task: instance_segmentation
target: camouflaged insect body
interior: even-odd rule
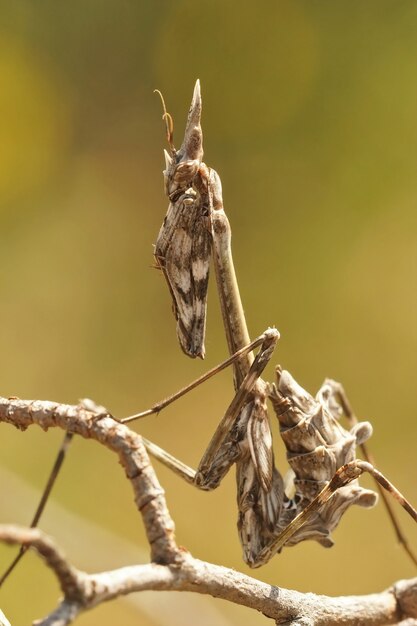
[[[207,167],[202,163],[203,153],[201,124],[201,99],[199,83],[197,82],[194,92],[182,145],[178,152],[171,146],[171,154],[165,151],[166,168],[164,172],[165,191],[170,201],[167,213],[157,238],[154,253],[157,265],[163,272],[171,292],[174,314],[177,321],[177,334],[181,348],[188,356],[204,358],[205,353],[204,342],[206,319],[206,304],[212,239],[210,217],[210,198],[208,181],[209,175]]]
[[[270,397],[280,425],[280,433],[287,450],[287,458],[294,475],[294,483],[295,495],[292,500],[293,517],[303,510],[329,482],[340,467],[356,459],[356,446],[368,439],[372,433],[372,426],[367,422],[358,423],[349,431],[345,430],[338,421],[342,411],[332,392],[332,387],[325,382],[315,398],[302,388],[287,371],[277,369],[277,385],[272,385]],[[286,545],[294,545],[306,539],[314,539],[327,548],[333,545],[331,534],[350,505],[354,504],[368,508],[375,505],[377,498],[375,493],[360,486],[357,480],[337,490],[328,502],[319,510],[313,519],[300,528],[288,541]],[[284,526],[289,524],[286,518]]]
[[[270,556],[264,559],[260,556],[263,550],[271,544],[280,530],[284,511],[283,507],[285,498],[284,489],[284,481],[275,466],[272,448],[272,438],[265,404],[261,403],[257,408],[254,404],[260,400],[256,399],[244,407],[239,419],[240,441],[241,454],[236,463],[237,501],[238,509],[238,532],[243,551],[243,559],[251,567],[257,567],[268,561]],[[253,420],[260,422],[256,425],[257,436],[252,432],[254,427]],[[261,460],[264,466],[262,470]]]
[[[376,494],[359,486],[358,479],[338,489],[326,504],[319,505],[311,518],[287,537],[287,532],[297,515],[305,509],[331,480],[339,468],[356,459],[356,446],[370,437],[372,429],[368,422],[357,423],[349,432],[341,426],[338,420],[343,412],[336,398],[332,384],[326,382],[314,398],[300,386],[287,371],[278,370],[277,385],[268,386],[269,396],[280,423],[280,433],[286,447],[288,461],[293,475],[292,494],[285,495],[283,478],[275,466],[265,394],[257,393],[248,401],[206,475],[204,489],[216,488],[232,463],[236,464],[238,519],[238,530],[245,562],[251,567],[258,567],[266,563],[285,546],[292,546],[309,539],[315,540],[325,547],[333,545],[331,534],[350,505],[355,504],[371,508],[376,502]]]
[[[361,472],[360,468],[346,480],[340,480],[339,468],[356,461],[356,447],[371,435],[372,429],[369,423],[356,424],[349,432],[337,421],[343,412],[336,384],[326,380],[315,398],[299,386],[287,371],[277,370],[277,385],[269,385],[259,377],[270,358],[279,334],[275,331],[254,359],[249,355],[239,358],[234,365],[235,396],[203,456],[196,473],[188,467],[185,478],[201,489],[215,489],[232,465],[236,465],[238,516],[238,530],[245,562],[252,567],[263,565],[285,546],[291,546],[310,538],[327,547],[333,544],[331,534],[350,505],[374,506],[377,494],[360,487],[356,478]],[[192,357],[204,357],[204,339],[210,255],[213,247],[213,260],[223,319],[230,353],[236,352],[250,342],[232,260],[230,226],[223,207],[220,177],[203,163],[200,84],[197,80],[181,148],[177,152],[172,144],[172,126],[167,125],[171,154],[166,153],[165,188],[170,204],[155,246],[156,262],[163,272],[171,292],[179,342],[184,352]],[[293,477],[292,494],[275,466],[267,403],[268,396],[276,412]],[[183,475],[183,467],[158,448],[157,458]]]

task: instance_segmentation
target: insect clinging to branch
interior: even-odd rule
[[[416,522],[417,512],[395,487],[375,468],[365,444],[373,431],[369,422],[358,422],[341,384],[327,379],[314,397],[302,388],[289,372],[278,367],[274,385],[260,378],[272,356],[279,338],[278,330],[270,327],[254,341],[250,341],[232,258],[230,226],[223,206],[220,176],[203,163],[200,84],[197,80],[188,117],[183,144],[178,151],[174,148],[172,117],[164,110],[170,154],[166,151],[165,188],[170,204],[155,247],[155,259],[164,274],[171,293],[180,347],[191,357],[204,357],[204,343],[207,291],[211,254],[230,358],[185,388],[147,410],[120,420],[125,423],[156,413],[225,367],[233,364],[235,393],[196,471],[149,441],[143,440],[150,453],[188,482],[203,490],[215,489],[232,465],[236,465],[239,537],[243,548],[243,558],[252,567],[263,565],[284,547],[312,539],[327,547],[333,545],[331,534],[350,505],[355,504],[368,508],[375,504],[377,494],[360,486],[357,480],[362,473],[369,472],[375,479],[395,526],[397,537],[415,564],[417,560],[401,531],[384,489],[391,493]],[[287,485],[275,466],[271,432],[267,407],[268,399],[275,410],[293,478]],[[37,525],[73,434],[66,434],[43,497],[33,519],[32,526]],[[108,415],[106,409],[85,400],[81,403],[99,416]],[[24,548],[0,579],[2,585],[24,553]],[[345,430],[338,421],[343,415],[349,419],[351,429]],[[355,455],[358,444],[362,448],[366,461],[359,460]]]
[[[274,351],[280,333],[271,327],[254,342],[250,341],[232,258],[230,226],[223,207],[221,183],[218,174],[202,162],[201,98],[199,81],[196,82],[182,147],[176,152],[172,143],[172,121],[165,109],[164,118],[171,120],[167,132],[172,154],[166,154],[165,187],[170,204],[155,247],[155,257],[165,276],[171,292],[181,349],[191,356],[204,356],[204,335],[209,259],[211,250],[225,332],[231,357],[226,363],[233,363],[235,394],[196,470],[191,469],[151,442],[145,441],[149,452],[191,484],[206,490],[215,489],[232,465],[236,465],[238,511],[238,529],[245,561],[253,568],[263,564],[283,548],[311,538],[328,547],[333,544],[331,534],[350,505],[355,504],[368,508],[376,504],[377,494],[359,486],[358,479],[363,472],[370,472],[378,483],[390,492],[417,522],[417,512],[389,481],[369,463],[356,459],[356,446],[364,444],[373,431],[370,423],[353,421],[348,400],[340,384],[326,380],[315,398],[303,389],[287,371],[277,368],[277,382],[272,385],[262,380],[261,375]],[[268,397],[275,411],[293,475],[292,487],[284,489],[284,481],[275,466],[267,404]],[[142,413],[125,418],[124,423],[156,412],[209,376],[205,376],[180,392]],[[343,413],[351,420],[351,430],[345,430],[338,421]],[[251,350],[256,346],[261,346],[256,358]],[[417,561],[403,541],[411,557]]]

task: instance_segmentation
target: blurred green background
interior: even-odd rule
[[[358,415],[374,423],[372,446],[380,468],[416,503],[417,366],[416,227],[416,103],[417,3],[413,0],[260,0],[256,3],[214,0],[209,2],[117,0],[57,2],[0,2],[0,120],[1,394],[74,403],[89,396],[120,417],[146,408],[226,357],[226,346],[213,284],[210,293],[205,363],[189,360],[179,351],[168,291],[162,277],[152,269],[152,246],[167,207],[162,178],[165,133],[155,87],[164,93],[179,144],[196,77],[201,78],[204,106],[205,160],[221,174],[225,204],[233,229],[235,262],[252,337],[275,324],[282,336],[275,358],[313,392],[327,375],[343,381]],[[113,456],[91,442],[76,439],[41,525],[60,542],[75,565],[91,572],[146,560],[148,551],[130,488]],[[370,511],[350,510],[335,535],[336,545],[328,551],[311,542],[289,549],[253,574],[268,583],[327,594],[355,594],[376,591],[416,572],[398,546],[382,507]],[[245,571],[237,536],[234,471],[213,494],[198,493],[158,465],[157,470],[176,524],[178,541],[198,557]],[[79,625],[266,624],[264,617],[227,603],[185,594],[155,594],[120,599],[79,618]],[[1,426],[0,504],[2,521],[28,523],[63,434],[32,429],[23,434]],[[227,371],[160,415],[133,427],[194,467],[232,395],[231,374]],[[35,556],[28,555],[0,594],[0,606],[15,626],[21,626],[51,610],[59,594],[54,579]],[[13,550],[0,547],[1,570],[11,559]],[[416,530],[398,510],[416,550]],[[274,422],[278,465],[286,470]]]

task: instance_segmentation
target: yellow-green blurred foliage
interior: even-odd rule
[[[119,416],[140,410],[173,391],[225,357],[226,351],[214,285],[210,291],[206,363],[189,361],[178,348],[168,291],[162,277],[152,270],[152,246],[167,207],[162,181],[164,129],[154,87],[162,90],[175,121],[175,138],[179,143],[195,80],[201,78],[204,106],[205,158],[222,176],[225,204],[232,224],[235,261],[252,336],[275,324],[283,335],[275,358],[313,392],[327,375],[343,381],[358,415],[374,424],[373,448],[380,468],[416,503],[416,346],[417,342],[416,255],[416,97],[417,3],[413,0],[261,0],[257,2],[169,0],[74,0],[67,2],[0,2],[0,279],[1,394],[73,402],[87,395]],[[64,547],[75,564],[91,572],[146,559],[147,547],[128,485],[114,457],[90,442],[75,440],[42,524]],[[397,543],[381,506],[372,511],[350,510],[335,535],[336,545],[331,551],[309,543],[285,551],[255,573],[262,581],[327,594],[371,592],[415,573]],[[198,557],[245,571],[235,528],[236,513],[233,471],[215,494],[199,493],[157,466],[177,528],[178,540]],[[1,426],[1,520],[28,523],[63,433],[31,430],[23,434]],[[136,429],[195,466],[233,392],[229,371],[157,417],[137,424]],[[192,598],[163,597],[180,608],[163,617],[159,597],[141,608],[141,598],[122,600],[81,617],[80,625],[201,624],[208,610],[207,624],[264,624],[262,616],[216,601],[194,606]],[[29,556],[1,592],[0,605],[15,626],[46,613],[59,596],[54,579],[34,556]],[[13,555],[10,549],[0,548],[1,570]],[[399,511],[416,549],[416,531]],[[274,423],[278,463],[286,471]],[[138,546],[142,555],[130,554],[128,546]]]

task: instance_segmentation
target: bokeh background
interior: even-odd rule
[[[222,176],[225,204],[233,229],[235,262],[252,337],[275,324],[283,335],[275,358],[313,392],[327,375],[343,381],[359,416],[374,423],[373,450],[380,468],[416,503],[417,368],[416,229],[416,101],[417,3],[413,0],[261,0],[257,2],[168,0],[74,0],[66,2],[0,2],[0,158],[1,394],[74,403],[90,396],[120,417],[146,408],[226,357],[226,348],[214,285],[210,291],[205,363],[189,360],[179,351],[168,291],[162,277],[152,269],[152,246],[167,207],[162,178],[165,132],[155,88],[163,90],[179,144],[196,77],[201,78],[204,106],[205,160]],[[146,560],[148,551],[129,487],[113,455],[90,442],[76,439],[42,523],[79,567],[91,572]],[[326,594],[356,594],[380,590],[399,578],[416,574],[399,547],[381,506],[372,511],[350,510],[335,535],[336,545],[328,551],[311,542],[289,549],[253,574],[268,583]],[[156,467],[176,523],[178,540],[200,558],[245,571],[236,531],[235,485],[233,471],[214,494],[198,493],[161,467]],[[266,624],[264,617],[227,603],[190,595],[153,593],[118,600],[79,618],[79,625]],[[3,424],[0,443],[1,521],[28,523],[63,434],[32,429],[23,434]],[[133,427],[195,467],[233,391],[228,371],[156,417]],[[15,626],[21,626],[48,612],[60,594],[54,579],[35,556],[28,555],[0,593],[0,606]],[[417,549],[416,530],[399,510],[412,545]],[[13,550],[0,547],[1,570],[12,559]],[[277,462],[284,472],[286,468],[274,423]]]

